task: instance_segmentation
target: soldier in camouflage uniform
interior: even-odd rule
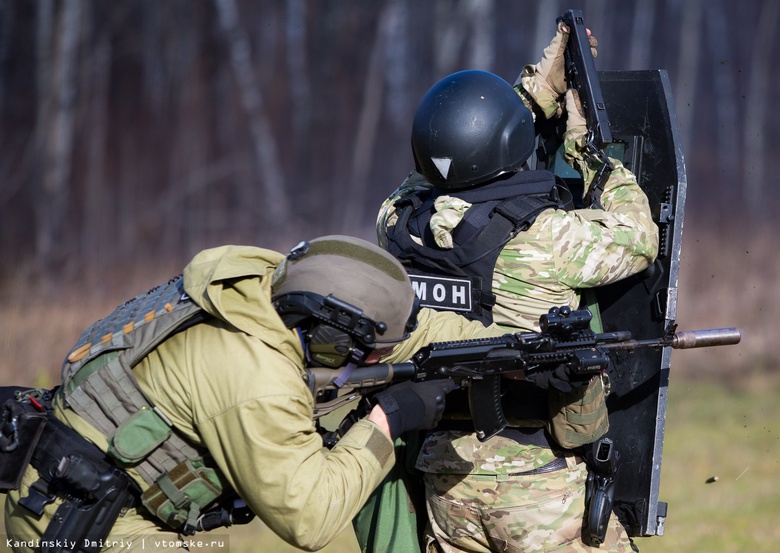
[[[580,381],[564,378],[542,382],[504,381],[504,409],[511,427],[483,443],[460,421],[446,421],[426,438],[415,465],[424,475],[429,523],[426,539],[429,551],[461,552],[512,551],[592,551],[625,552],[635,548],[616,516],[611,517],[605,543],[597,548],[582,541],[586,468],[576,448],[594,442],[609,429],[603,378]],[[569,31],[561,25],[539,63],[525,67],[513,88],[476,72],[462,72],[443,79],[428,92],[417,113],[412,138],[417,168],[381,207],[377,229],[380,244],[402,259],[410,272],[424,273],[430,258],[459,250],[459,228],[473,206],[468,194],[495,188],[526,173],[521,169],[535,147],[528,140],[527,117],[554,118],[566,113],[565,160],[580,171],[589,186],[600,165],[584,152],[587,129],[575,91],[566,89],[562,57]],[[659,231],[653,222],[648,201],[632,173],[614,159],[615,167],[601,194],[602,209],[571,209],[543,204],[507,237],[489,270],[490,284],[480,291],[494,294],[495,306],[471,317],[494,322],[511,331],[538,331],[538,318],[553,306],[580,307],[582,289],[609,284],[645,269],[656,259]],[[470,102],[458,92],[465,89],[475,98],[502,103],[498,112],[506,119],[508,106],[524,115],[492,125],[479,119],[482,105],[459,108],[455,102]],[[448,132],[458,134],[471,145],[460,147],[466,159],[440,152]],[[429,223],[415,227],[407,210],[427,211]],[[507,151],[491,157],[490,148],[496,143]],[[506,98],[505,89],[512,90],[513,101]],[[449,408],[450,418],[463,417]],[[494,129],[481,135],[478,127]],[[499,137],[491,142],[490,131]]]

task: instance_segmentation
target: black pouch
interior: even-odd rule
[[[13,398],[14,392],[23,389],[16,387],[1,387],[0,392],[0,397],[3,401],[0,413],[0,492],[4,493],[18,488],[29,464],[32,455],[40,439],[47,421],[47,414],[30,403],[22,403]]]

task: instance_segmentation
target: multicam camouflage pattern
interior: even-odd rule
[[[461,199],[449,196],[443,196],[435,199],[434,208],[436,213],[432,215],[430,225],[435,241],[440,248],[451,249],[454,247],[452,233],[458,225],[472,204]]]
[[[553,461],[557,457],[551,449],[531,445],[520,445],[516,441],[499,435],[485,442],[478,441],[473,433],[466,433],[458,431],[437,431],[428,435],[417,458],[416,469],[426,473],[496,475],[506,476],[536,469]]]
[[[553,90],[542,76],[538,73],[537,66],[531,65],[526,65],[517,80],[516,87],[526,105],[535,114],[538,112],[532,108],[537,107],[546,119],[561,115],[563,108],[561,104],[559,94]]]
[[[459,553],[463,552],[486,553],[501,551],[512,553],[564,551],[572,553],[627,553],[637,550],[615,516],[611,517],[604,544],[599,547],[588,546],[581,539],[581,527],[587,471],[585,463],[577,463],[572,456],[567,456],[567,468],[545,474],[506,476],[443,474],[425,474],[426,500],[431,524],[426,533],[427,552]]]
[[[645,269],[655,258],[658,248],[658,229],[653,221],[648,201],[636,182],[636,177],[615,159],[615,168],[605,186],[601,199],[604,210],[585,209],[568,211],[550,209],[540,214],[532,226],[508,242],[497,259],[492,286],[498,300],[493,311],[494,322],[509,329],[538,330],[538,318],[552,307],[566,305],[576,308],[580,301],[579,289],[599,286],[619,280]],[[432,230],[440,247],[446,247],[453,228],[465,212],[464,205],[447,196],[441,196],[436,203],[437,212],[431,219]],[[412,173],[381,207],[377,227],[380,246],[385,244],[385,229],[397,221],[393,205],[398,199],[432,187],[418,173]],[[565,146],[567,158],[585,173],[585,179],[591,179],[594,168],[577,147],[581,137],[571,134]]]
[[[429,543],[428,551],[461,552],[530,552],[559,550],[576,553],[601,551],[615,553],[633,551],[631,542],[616,517],[612,516],[604,545],[598,548],[588,546],[581,539],[583,509],[587,468],[570,453],[554,452],[545,448],[519,444],[510,439],[498,436],[484,443],[477,441],[474,435],[451,431],[438,431],[428,437],[418,457],[417,468],[425,472],[426,497],[431,525],[426,538]],[[557,456],[566,456],[566,469],[536,475],[520,474],[543,466],[555,460]]]
[[[515,82],[515,87],[526,105],[536,117],[537,110],[547,119],[561,115],[563,110],[560,100],[566,91],[567,86],[564,55],[569,31],[565,29],[563,22],[558,22],[556,34],[549,45],[545,49],[541,59],[537,64],[525,66]],[[588,36],[594,58],[597,54],[595,47],[597,43],[594,37]]]

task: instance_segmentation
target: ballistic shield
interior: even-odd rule
[[[664,70],[598,72],[612,132],[612,142],[606,151],[610,156],[619,158],[636,175],[640,185],[647,195],[660,231],[659,255],[654,264],[640,274],[595,290],[604,332],[628,330],[638,339],[662,335],[676,319],[679,264],[686,192],[686,175],[678,123],[668,76]],[[608,435],[621,455],[622,468],[616,483],[614,510],[631,536],[662,535],[668,505],[658,500],[672,347],[616,353],[614,370],[609,371],[611,390],[607,400],[611,427]]]

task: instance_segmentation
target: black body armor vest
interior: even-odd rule
[[[395,205],[398,220],[395,225],[387,228],[387,250],[400,260],[405,266],[423,306],[441,310],[455,310],[470,319],[482,321],[486,325],[493,322],[492,309],[496,301],[492,288],[492,277],[496,261],[504,245],[520,232],[528,229],[542,211],[552,208],[567,208],[568,190],[557,184],[553,173],[546,171],[519,171],[505,178],[477,188],[457,191],[439,191],[435,189],[400,199]],[[436,245],[429,223],[434,211],[434,201],[446,192],[450,196],[459,198],[472,204],[453,233],[454,248],[442,249]],[[421,238],[423,246],[414,241],[412,235]]]

